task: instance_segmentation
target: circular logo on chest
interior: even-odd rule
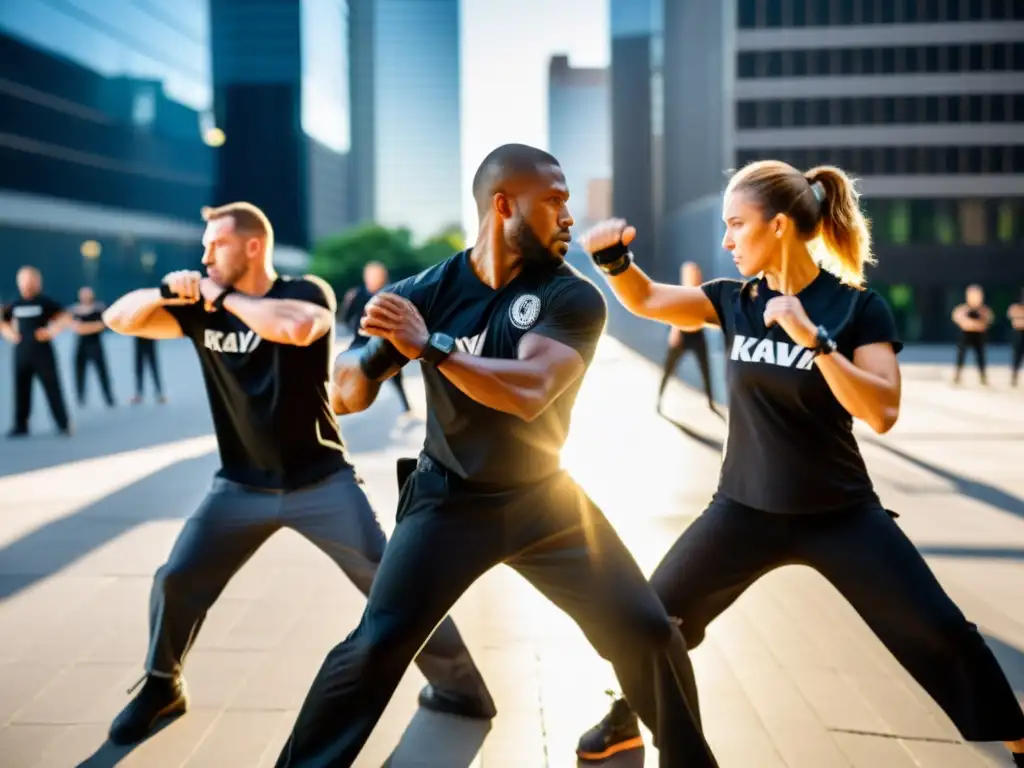
[[[524,294],[517,297],[510,307],[510,320],[515,327],[523,330],[528,329],[534,325],[540,313],[541,305],[540,299],[536,295],[530,294]]]

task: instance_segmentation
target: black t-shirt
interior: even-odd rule
[[[489,358],[516,359],[519,341],[528,333],[539,334],[574,348],[589,368],[606,320],[607,308],[600,290],[567,263],[549,270],[524,271],[497,292],[479,280],[471,268],[467,250],[423,272],[385,289],[409,299],[418,308],[431,332],[443,332],[455,338],[459,351]],[[560,470],[560,454],[570,427],[571,410],[582,382],[582,375],[532,422],[486,407],[460,391],[432,365],[422,363],[427,403],[427,427],[424,452],[451,472],[472,483],[509,487],[541,480]]]
[[[767,330],[762,317],[768,300],[778,295],[763,278],[744,282],[724,278],[706,283],[702,288],[715,308],[725,339],[729,409],[728,431],[718,493],[749,507],[773,513],[815,513],[851,507],[877,499],[852,430],[853,418],[836,399],[814,362],[815,352],[795,344],[777,323]],[[851,359],[856,347],[889,341],[898,353],[902,347],[890,309],[878,293],[847,287],[825,270],[797,296],[811,321],[830,330],[841,354]]]
[[[329,402],[327,386],[332,360],[334,329],[305,348],[263,340],[228,310],[210,314],[199,304],[165,307],[177,319],[184,335],[193,341],[201,362],[222,461],[221,477],[250,486],[275,490],[293,490],[314,483],[349,464]],[[316,278],[278,278],[264,298],[303,300],[336,311],[333,290]]]
[[[16,355],[20,357],[31,356],[36,350],[50,348],[50,342],[36,340],[34,335],[36,331],[48,325],[56,316],[65,311],[61,305],[46,295],[40,294],[30,299],[19,298],[4,308],[3,320],[9,323],[13,320],[21,339],[17,346]]]
[[[340,319],[354,335],[349,349],[364,346],[371,338],[359,333],[360,321],[364,313],[367,304],[373,296],[363,285],[355,289]]]
[[[79,305],[73,306],[70,310],[71,314],[78,322],[89,323],[102,321],[102,315],[105,310],[105,305],[97,302],[87,311]],[[98,343],[102,331],[102,330],[79,335],[79,344],[93,344]]]

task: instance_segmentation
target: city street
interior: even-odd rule
[[[143,669],[149,585],[184,520],[203,496],[218,462],[196,358],[185,341],[161,342],[158,349],[169,403],[131,406],[131,341],[106,334],[119,407],[106,410],[91,379],[91,403],[74,414],[76,435],[57,438],[38,387],[30,439],[0,442],[0,767],[5,768],[133,767],[252,768],[272,766],[323,655],[356,624],[364,599],[324,555],[291,531],[278,534],[239,572],[210,613],[187,663],[191,711],[132,750],[105,744],[106,729]],[[800,566],[769,574],[711,626],[707,641],[693,653],[706,731],[723,768],[977,768],[1010,765],[1001,747],[968,746],[823,578]],[[1006,364],[993,367],[986,390],[969,368],[961,388],[951,387],[949,366],[923,362],[904,366],[904,408],[897,428],[882,438],[857,427],[880,495],[970,619],[979,625],[1024,702],[1024,392],[1009,389]],[[487,573],[452,611],[491,688],[500,713],[491,727],[417,710],[420,671],[410,668],[357,764],[361,767],[530,768],[574,766],[577,736],[604,715],[615,677],[571,622],[508,568]],[[565,464],[612,519],[647,573],[708,501],[716,483],[724,426],[680,381],[671,384],[661,419],[652,405],[660,371],[647,360],[607,335],[577,404]],[[404,421],[389,386],[369,412],[342,419],[343,433],[387,532],[394,523],[396,457],[414,455],[422,439],[423,420]],[[10,416],[10,346],[0,346],[0,428],[8,429]],[[645,757],[628,754],[608,766],[657,766],[656,750],[648,745]],[[422,383],[410,365],[409,394],[422,416]],[[61,372],[70,384],[70,338],[60,339]]]

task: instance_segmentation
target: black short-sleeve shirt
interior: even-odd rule
[[[318,481],[349,464],[336,421],[329,405],[328,392],[334,329],[306,347],[271,342],[260,338],[236,316],[226,310],[210,314],[199,304],[165,307],[177,319],[184,335],[192,340],[200,359],[218,441],[222,465],[219,475],[238,483],[270,490],[294,490]],[[316,278],[289,279],[279,277],[264,298],[302,300],[336,311],[332,288]]]
[[[21,339],[16,348],[16,357],[20,359],[31,357],[37,350],[50,349],[50,341],[40,341],[35,338],[36,331],[47,326],[55,317],[65,311],[63,306],[48,296],[40,294],[28,299],[20,297],[4,308],[3,315],[4,322],[14,322]]]
[[[497,292],[479,280],[471,268],[467,250],[415,276],[384,289],[410,299],[417,306],[431,332],[443,332],[455,338],[458,351],[489,358],[517,359],[519,342],[528,333],[539,334],[574,348],[589,367],[606,322],[607,308],[602,294],[590,281],[566,263],[549,270],[524,271]],[[571,411],[582,382],[582,375],[532,422],[484,406],[463,393],[431,365],[422,364],[427,400],[427,429],[424,451],[442,466],[469,482],[499,486],[512,486],[538,481],[560,469],[560,453],[569,432]]]
[[[779,325],[766,328],[762,317],[768,300],[777,295],[763,278],[744,282],[725,278],[704,284],[703,289],[713,305],[725,339],[729,411],[729,424],[718,493],[757,510],[780,513],[815,513],[851,507],[877,499],[853,433],[853,419],[835,397],[814,362],[815,352],[794,343]],[[877,293],[844,285],[825,270],[797,296],[811,320],[831,331],[840,353],[851,359],[856,348],[875,343],[890,343],[898,353],[902,347],[889,306]]]

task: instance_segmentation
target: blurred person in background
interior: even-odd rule
[[[1012,330],[1011,386],[1017,386],[1019,370],[1024,362],[1024,292],[1022,292],[1021,301],[1010,306],[1007,314]]]
[[[106,307],[102,302],[96,301],[93,289],[84,285],[79,290],[77,304],[71,306],[68,310],[73,319],[73,330],[78,335],[74,356],[75,382],[77,401],[80,406],[85,405],[85,384],[87,367],[94,366],[103,396],[108,406],[114,407],[115,403],[111,388],[105,351],[102,342],[102,333],[107,329],[102,319],[102,314]]]
[[[708,507],[680,536],[650,578],[669,615],[677,619],[690,650],[703,642],[707,626],[761,577],[784,565],[799,564],[813,568],[836,588],[901,665],[948,715],[966,741],[1004,741],[1018,765],[1024,765],[1024,715],[1009,682],[984,638],[944,590],[920,553],[878,498],[853,432],[855,418],[882,434],[892,428],[899,416],[902,386],[897,354],[902,347],[890,308],[879,294],[864,287],[864,269],[871,262],[870,233],[851,179],[838,167],[822,166],[803,172],[776,160],[746,165],[731,178],[723,199],[724,242],[743,280],[720,278],[695,287],[656,283],[634,264],[629,246],[637,232],[620,219],[599,224],[583,241],[621,304],[638,316],[686,328],[707,324],[720,326],[726,340],[729,420],[719,485]],[[576,753],[581,760],[601,760],[616,752],[643,746],[627,691],[603,720],[581,736]],[[696,711],[698,695],[694,689],[686,694]]]
[[[664,392],[679,363],[686,353],[692,351],[697,357],[708,405],[711,411],[718,414],[713,397],[707,344],[703,327],[692,329],[681,329],[672,325],[669,332],[667,353],[663,366],[663,373],[658,392],[657,410],[660,415]],[[700,267],[694,262],[687,261],[681,266],[681,284],[687,286],[699,286],[703,282]]]
[[[135,394],[131,401],[132,405],[142,403],[145,386],[145,370],[148,366],[151,375],[157,402],[161,404],[166,403],[166,398],[163,394],[156,348],[156,340],[136,336],[134,342],[134,356]]]
[[[968,348],[973,351],[978,369],[981,383],[987,385],[986,366],[986,342],[987,332],[994,319],[994,315],[990,308],[984,304],[984,290],[978,285],[970,285],[965,292],[965,303],[959,305],[952,311],[952,319],[961,332],[957,343],[954,378],[954,385],[959,383]]]
[[[346,294],[339,317],[353,335],[353,339],[347,349],[356,349],[364,347],[370,339],[360,331],[360,321],[364,314],[367,302],[388,283],[389,273],[384,264],[378,261],[370,261],[363,268],[363,286],[350,289]],[[396,390],[403,409],[403,415],[411,414],[411,409],[404,386],[402,371],[398,370],[390,380]]]
[[[16,345],[14,371],[15,420],[8,437],[28,436],[32,401],[32,383],[37,377],[42,386],[59,433],[66,436],[71,434],[71,427],[67,413],[56,357],[50,341],[72,323],[71,317],[59,303],[42,293],[43,281],[40,272],[35,267],[25,266],[18,270],[16,279],[20,297],[5,307],[3,317],[3,335]]]

